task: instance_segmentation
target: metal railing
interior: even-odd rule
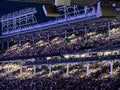
[[[25,32],[23,33],[34,31],[46,29],[62,25],[66,24],[71,23],[77,22],[89,19],[96,18],[97,17],[94,11],[94,8],[92,7],[88,8],[86,9],[88,10],[83,9],[74,11],[73,12],[69,12],[65,14],[63,14],[55,20],[44,23],[39,24],[34,26],[24,27],[26,28],[20,28],[16,30],[12,30],[7,32],[3,32],[3,35],[16,34],[14,33],[18,34],[22,33]],[[87,11],[87,13],[84,12]]]

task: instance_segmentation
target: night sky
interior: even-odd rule
[[[19,2],[14,2],[8,1],[0,0],[0,17],[3,15],[14,12],[18,10],[19,10],[31,7],[35,7],[37,10],[37,12],[36,17],[39,23],[46,22],[53,19],[54,18],[49,18],[45,16],[43,11],[42,8],[42,4],[34,3]],[[0,34],[1,32],[1,24],[0,26]]]

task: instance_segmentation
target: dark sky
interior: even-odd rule
[[[36,17],[39,22],[40,23],[48,21],[53,19],[54,18],[49,18],[45,16],[43,11],[42,8],[42,4],[35,3],[31,3],[19,2],[14,2],[8,1],[0,0],[0,17],[3,15],[14,12],[18,10],[19,10],[31,7],[35,7],[37,10],[37,12]],[[0,33],[1,31],[1,24],[0,26]]]

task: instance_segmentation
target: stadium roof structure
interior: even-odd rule
[[[4,0],[7,1],[13,1],[26,2],[40,3],[45,4],[50,4],[58,6],[61,5],[68,5],[66,6],[74,5],[83,6],[88,5],[86,6],[94,5],[98,2],[102,2],[104,4],[108,5],[112,4],[116,4],[116,7],[120,7],[120,1],[118,0]]]
[[[44,4],[43,7],[44,12],[46,16],[55,17],[59,16],[59,11],[58,13],[57,7],[62,6],[71,6],[75,5],[82,6],[97,6],[97,3],[101,2],[102,6],[105,7],[111,6],[112,8],[112,6],[116,8],[120,7],[120,1],[118,0],[4,0],[7,1],[14,1],[25,2],[29,2],[40,3]]]

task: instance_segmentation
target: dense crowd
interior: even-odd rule
[[[66,65],[56,65],[52,66],[52,70],[50,74],[48,71],[48,67],[46,66],[40,66],[42,67],[37,66],[36,70],[36,74],[33,74],[33,67],[29,66],[30,67],[23,66],[24,70],[22,74],[19,73],[20,64],[5,64],[0,65],[0,90],[120,90],[120,77],[119,79],[120,71],[120,64],[118,61],[114,61],[113,68],[113,73],[111,76],[109,68],[110,66],[108,62],[102,62],[90,63],[90,68],[89,75],[86,74],[86,65],[85,63],[77,64],[71,64],[69,68],[69,75],[66,75]],[[10,67],[10,69],[8,72],[8,67]]]
[[[18,58],[23,57],[33,56],[42,55],[48,55],[64,53],[71,53],[85,50],[89,50],[94,49],[100,47],[110,47],[110,46],[119,44],[120,40],[120,27],[116,27],[110,30],[111,31],[106,30],[102,30],[90,31],[85,34],[86,33],[76,32],[67,32],[66,36],[58,35],[54,36],[54,35],[49,37],[49,41],[48,38],[34,40],[34,44],[32,40],[31,41],[27,41],[27,40],[19,44],[16,44],[12,46],[8,49],[4,53],[0,55],[0,59]]]
[[[69,69],[69,75],[66,74],[67,70],[66,69],[66,65],[53,65],[51,71],[51,73],[49,73],[49,66],[36,66],[35,71],[32,66],[22,66],[22,74],[20,70],[21,66],[19,62],[15,63],[15,62],[11,64],[6,62],[0,64],[0,90],[120,90],[120,77],[119,79],[120,73],[120,64],[118,61],[114,61],[113,66],[113,72],[111,75],[110,70],[110,64],[107,62],[98,62],[90,63],[89,72],[88,76],[86,73],[86,65],[85,63],[77,64],[79,63],[74,64],[70,64]],[[22,57],[42,55],[48,55],[66,53],[80,52],[81,51],[90,50],[102,47],[110,47],[114,45],[119,45],[120,43],[120,27],[117,27],[110,30],[111,31],[106,30],[98,31],[91,31],[86,34],[79,32],[67,32],[66,36],[62,35],[51,36],[48,38],[34,40],[34,44],[32,41],[27,42],[29,41],[21,42],[20,44],[16,44],[12,46],[4,52],[5,53],[0,54],[0,59],[18,58]]]

